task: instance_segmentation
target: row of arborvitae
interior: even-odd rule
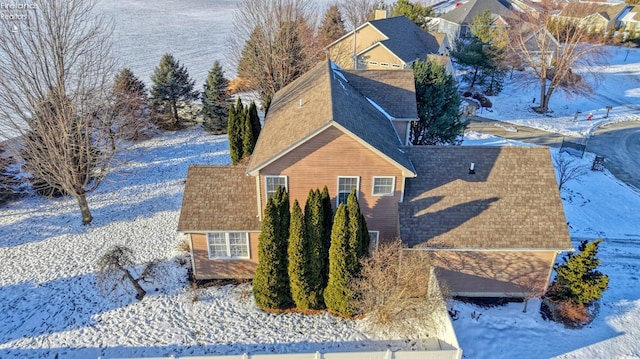
[[[229,110],[228,117],[227,130],[229,141],[229,147],[232,164],[235,165],[240,163],[251,155],[256,144],[261,128],[260,120],[258,115],[256,103],[252,101],[248,107],[244,105],[239,97],[234,107],[233,103]]]
[[[311,189],[303,211],[296,199],[290,209],[288,194],[281,187],[269,199],[265,208],[258,248],[259,262],[253,282],[253,288],[256,304],[265,311],[276,311],[295,307],[301,310],[314,310],[327,309],[332,312],[346,316],[352,316],[356,313],[353,303],[354,297],[350,285],[353,279],[359,276],[360,260],[368,253],[369,239],[365,219],[360,210],[355,191],[350,194],[346,204],[339,204],[334,218],[327,188],[322,191]]]

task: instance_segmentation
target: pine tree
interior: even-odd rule
[[[155,69],[152,78],[153,83],[150,93],[150,101],[155,119],[162,128],[173,129],[179,128],[182,124],[178,111],[185,103],[198,99],[198,94],[194,89],[195,81],[190,78],[187,69],[178,62],[171,54],[167,53],[161,59],[159,65]]]
[[[352,269],[356,266],[353,262],[356,257],[355,253],[351,250],[349,241],[350,237],[348,215],[345,204],[341,203],[336,211],[331,237],[331,246],[329,252],[329,276],[327,286],[324,291],[324,299],[326,307],[331,311],[346,316],[351,316],[355,315],[356,311],[353,305],[353,293],[350,287],[353,276]]]
[[[350,244],[351,250],[356,254],[354,273],[355,275],[359,274],[360,265],[360,259],[361,259],[368,255],[368,251],[370,239],[365,217],[361,212],[357,198],[355,189],[353,189],[347,199],[347,211],[349,218],[349,226]]]
[[[316,190],[310,190],[305,206],[304,213],[304,217],[305,233],[307,241],[306,247],[308,248],[309,268],[309,274],[307,281],[312,292],[317,293],[317,301],[311,305],[315,309],[320,309],[324,307],[322,293],[326,284],[325,274],[328,269],[328,256],[323,253],[324,247],[323,238],[324,212],[321,204],[320,191]]]
[[[147,111],[148,106],[147,91],[144,82],[137,78],[129,68],[125,68],[115,77],[114,84],[112,91],[114,102],[114,111],[118,121],[116,124],[117,129],[110,129],[113,131],[111,135],[112,149],[115,145],[115,137],[116,133],[124,138],[131,140],[135,140],[144,136],[143,132],[151,128]]]
[[[224,72],[220,63],[216,60],[208,74],[207,80],[203,86],[202,108],[203,122],[204,129],[211,133],[218,134],[223,133],[227,130],[228,106],[227,104],[228,94],[227,90],[229,81],[224,76]]]
[[[323,214],[323,221],[321,234],[322,246],[321,259],[324,268],[323,275],[323,287],[325,287],[327,283],[329,274],[329,251],[331,244],[331,233],[333,225],[333,220],[334,216],[332,206],[331,199],[326,184],[319,196],[320,203]]]
[[[419,121],[412,123],[410,136],[412,144],[420,145],[454,144],[459,142],[459,136],[463,134],[467,124],[461,121],[459,108],[461,101],[453,76],[447,74],[443,65],[429,61],[415,61],[414,66],[414,73]]]
[[[237,165],[241,161],[243,157],[242,130],[241,124],[242,126],[241,118],[237,117],[238,115],[235,106],[231,103],[228,113],[228,121],[227,123],[228,127],[227,131],[228,135],[229,149],[232,165]]]
[[[319,45],[322,47],[324,47],[341,37],[346,33],[341,13],[338,5],[331,5],[325,14],[320,28],[318,31]]]
[[[259,261],[253,281],[253,290],[256,304],[264,310],[285,309],[290,307],[292,303],[288,272],[288,244],[289,220],[288,197],[283,188],[278,188],[276,194],[268,199],[264,214],[258,247],[258,253]],[[285,202],[287,206],[286,213],[283,211]]]
[[[418,3],[412,3],[407,0],[398,0],[395,5],[392,12],[391,16],[405,16],[410,20],[423,29],[427,30],[430,24],[427,18],[435,15],[432,7],[424,7]]]
[[[607,289],[609,280],[608,276],[597,270],[601,260],[596,258],[599,245],[602,241],[602,238],[589,243],[586,241],[581,242],[578,253],[570,253],[564,257],[562,265],[556,265],[555,269],[557,274],[554,282],[551,287],[550,296],[560,299],[567,299],[578,305],[582,305],[590,303],[602,297],[602,293]]]

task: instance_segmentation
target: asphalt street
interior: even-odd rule
[[[596,130],[591,138],[587,140],[587,146],[586,150],[600,156],[605,156],[605,167],[618,179],[640,190],[640,121],[629,121],[604,126]],[[564,136],[532,128],[476,117],[469,117],[470,122],[467,130],[479,132],[515,140],[547,146],[559,147]]]

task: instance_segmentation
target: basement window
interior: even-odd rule
[[[250,258],[249,249],[249,236],[247,232],[209,232],[207,235],[207,243],[209,259],[246,259]]]

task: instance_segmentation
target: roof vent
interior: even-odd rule
[[[475,163],[471,162],[469,169],[468,175],[469,174],[475,174]]]

